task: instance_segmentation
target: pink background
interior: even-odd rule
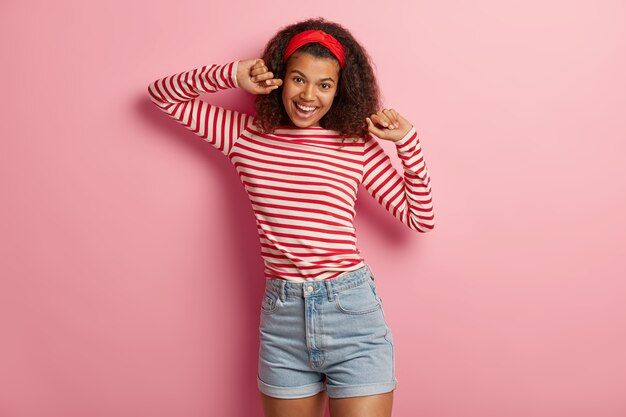
[[[397,109],[416,125],[431,174],[437,226],[429,235],[409,231],[361,190],[357,218],[360,248],[375,273],[396,342],[397,387],[394,404],[394,416],[455,417],[622,417],[626,415],[626,140],[626,3],[622,1],[392,1],[377,3],[322,1],[309,2],[113,1],[106,2],[60,1],[31,5],[13,0],[0,5],[0,42],[2,46],[0,261],[0,417],[261,416],[256,380],[259,311],[264,281],[253,214],[239,180],[224,155],[157,110],[148,100],[147,85],[155,79],[208,64],[256,57],[269,37],[282,25],[320,15],[347,25],[375,59],[386,105]],[[251,112],[253,99],[240,90],[205,98],[221,105]]]

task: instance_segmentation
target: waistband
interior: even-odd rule
[[[361,285],[374,277],[369,267],[366,263],[364,266],[356,270],[347,272],[335,278],[320,281],[296,282],[273,278],[266,281],[266,285],[277,293],[283,302],[287,296],[293,296],[303,298],[322,295],[328,296],[329,300],[333,299],[335,293]]]

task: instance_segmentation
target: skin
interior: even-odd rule
[[[324,390],[316,395],[299,399],[280,399],[271,397],[261,393],[265,417],[323,417],[327,400],[329,400],[330,415],[333,417],[391,417],[392,406],[393,402],[393,391],[388,393],[366,396],[333,399],[328,397]]]
[[[294,53],[287,62],[286,73],[282,93],[282,101],[289,118],[295,126],[303,128],[310,127],[320,127],[319,121],[330,109],[337,92],[340,68],[337,61],[330,59],[320,59],[306,53]],[[315,108],[311,114],[300,111],[298,105]]]
[[[282,100],[291,121],[296,127],[319,127],[319,121],[330,109],[337,91],[339,79],[339,64],[335,59],[318,58],[306,53],[294,53],[287,63],[285,80],[274,78],[274,74],[269,71],[262,59],[252,59],[239,61],[237,75],[238,86],[253,94],[267,94],[283,84]],[[265,417],[323,417],[328,399],[331,417],[391,417],[393,392],[374,395],[332,399],[327,396],[326,392],[322,391],[316,395],[298,399],[280,399],[261,394]],[[398,141],[408,133],[412,125],[393,109],[383,109],[366,118],[369,132],[384,140]],[[300,114],[295,103],[305,104],[317,108],[312,115]]]
[[[319,126],[319,120],[329,109],[337,89],[338,75],[338,62],[332,59],[317,58],[305,53],[294,53],[290,58],[287,64],[287,75],[283,92],[283,103],[287,103],[285,108],[293,124],[298,127]],[[238,66],[237,79],[239,87],[253,94],[267,94],[283,84],[283,80],[274,77],[274,73],[270,72],[262,59],[241,60]],[[408,133],[413,125],[393,109],[382,109],[366,118],[369,131],[380,139],[394,141],[398,141]],[[294,114],[293,103],[298,101],[319,106],[323,112],[310,120],[304,121]],[[331,87],[331,91],[323,87],[321,81],[329,77],[337,81]],[[301,72],[305,77],[299,76],[298,81],[294,80],[295,73],[293,71]],[[332,92],[333,98],[327,97]],[[328,108],[323,107],[329,103]]]

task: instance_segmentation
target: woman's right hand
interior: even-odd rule
[[[247,91],[252,94],[268,94],[275,89],[282,85],[283,81],[280,79],[275,79],[273,73],[269,71],[269,70],[262,59],[239,60],[237,71],[237,82],[239,87]]]

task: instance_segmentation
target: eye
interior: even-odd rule
[[[328,89],[333,87],[329,84],[327,83],[323,83],[320,85],[322,89]]]
[[[297,76],[293,78],[294,82],[299,83],[303,82],[303,79],[300,77]]]

